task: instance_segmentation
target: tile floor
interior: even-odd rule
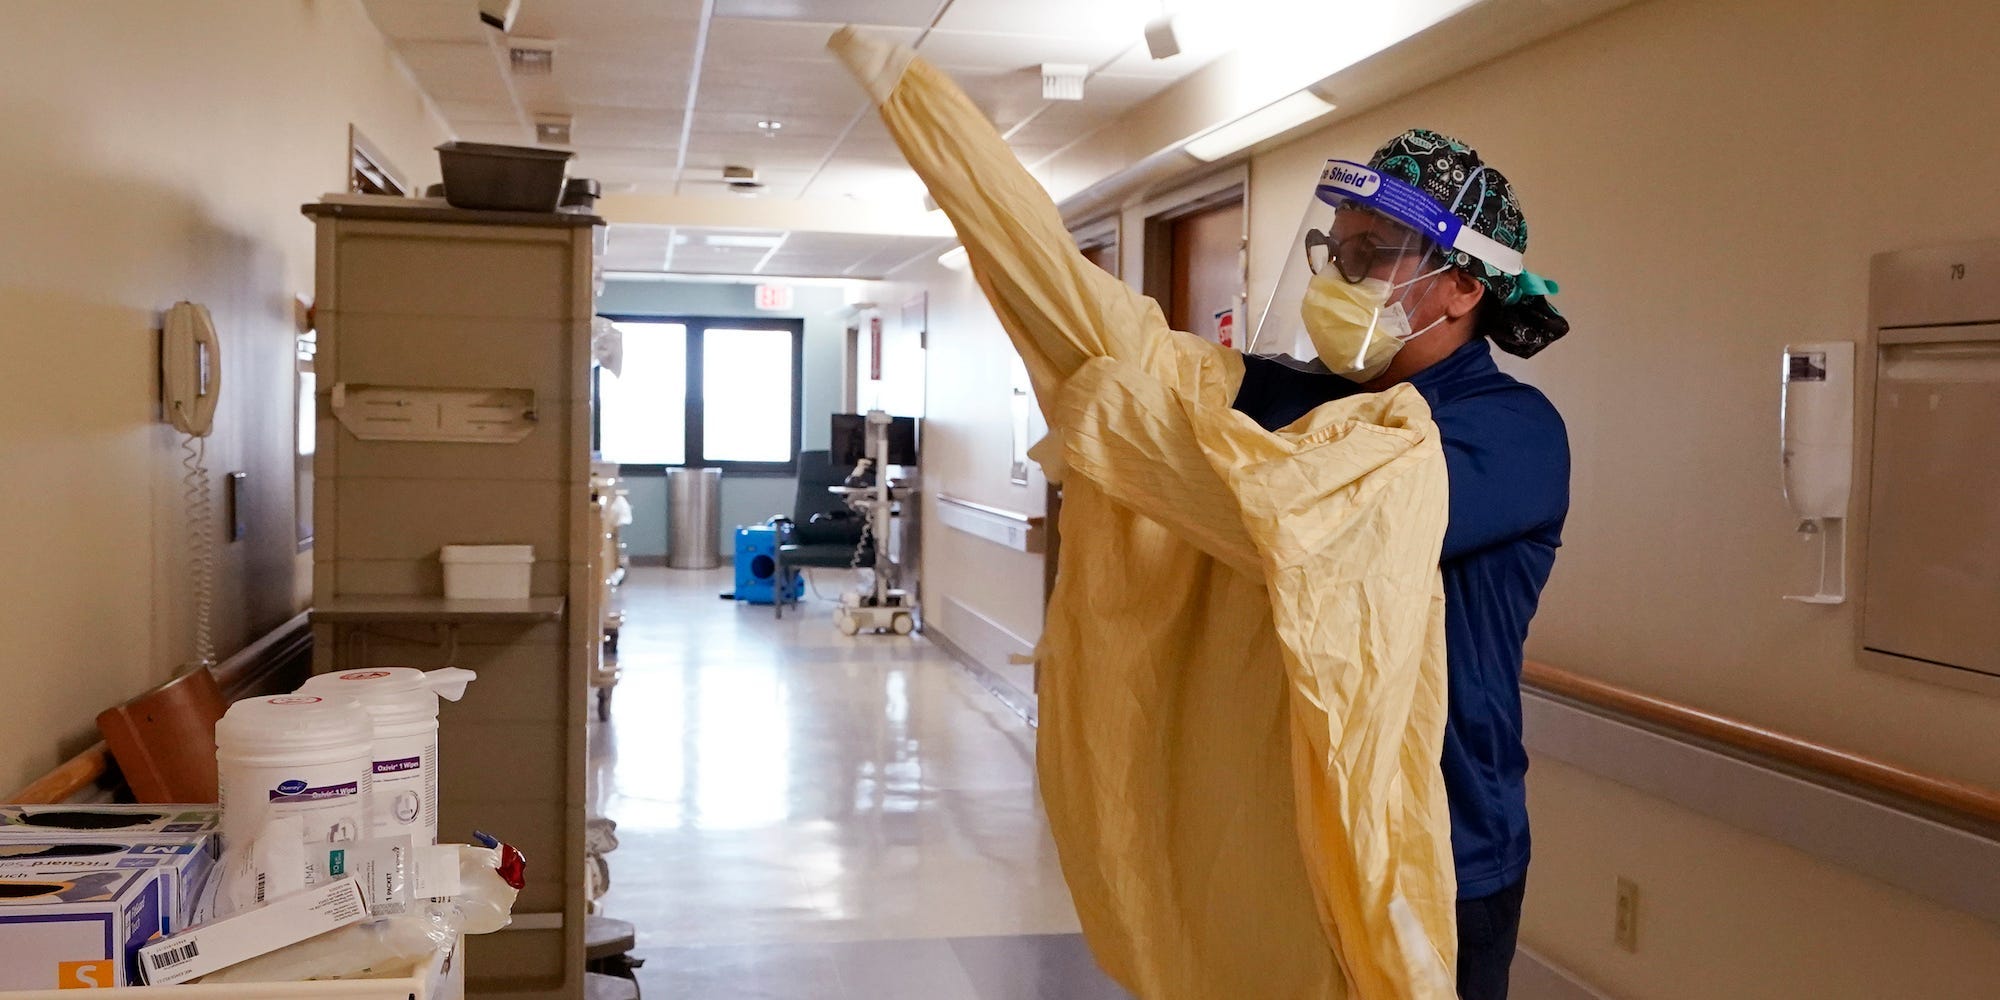
[[[731,584],[729,573],[637,568],[621,589],[626,614],[612,722],[593,731],[593,810],[620,824],[604,912],[637,925],[643,997],[658,1000],[1122,1000],[1128,996],[1099,973],[1081,938],[1034,789],[1032,730],[921,637],[839,636],[824,602],[776,622],[770,610],[717,599]],[[842,577],[822,572],[818,586],[832,597]]]

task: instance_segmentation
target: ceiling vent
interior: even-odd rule
[[[537,142],[546,145],[569,145],[571,141],[571,116],[565,115],[537,116],[535,124]]]
[[[515,45],[509,49],[510,63],[513,73],[522,76],[544,76],[552,73],[554,52],[552,47]]]
[[[1085,81],[1090,69],[1087,65],[1075,64],[1056,64],[1046,63],[1041,66],[1043,89],[1043,99],[1051,101],[1082,101]]]
[[[726,166],[723,171],[723,179],[732,192],[747,195],[753,195],[760,192],[765,186],[758,180],[755,168],[744,166]]]

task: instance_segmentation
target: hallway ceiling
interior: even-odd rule
[[[1183,54],[1155,62],[1146,49],[1141,30],[1163,7],[1163,0],[711,0],[524,0],[508,36],[479,23],[474,0],[363,0],[370,15],[461,140],[533,145],[538,118],[569,116],[573,176],[595,177],[612,193],[737,200],[722,178],[724,166],[754,169],[762,200],[847,200],[909,216],[922,212],[922,186],[904,164],[859,88],[823,48],[841,24],[862,24],[911,45],[954,74],[1027,162],[1043,158],[1081,139],[1221,54],[1223,46],[1188,39]],[[777,253],[709,246],[706,228],[613,225],[607,268],[737,274],[878,275],[936,243],[944,228],[923,236],[774,230],[787,236]],[[1044,102],[1039,65],[1045,62],[1083,64],[1093,69],[1081,102]],[[538,76],[514,71],[508,50],[514,47],[553,48],[553,71]],[[1221,0],[1171,0],[1175,6],[1220,5]]]
[[[1087,135],[1221,53],[1192,44],[1181,56],[1154,62],[1144,47],[1142,27],[1163,8],[1160,0],[713,0],[708,12],[702,0],[523,0],[510,36],[480,24],[473,0],[365,0],[368,11],[462,140],[531,144],[538,116],[568,115],[572,127],[573,175],[595,177],[617,192],[735,197],[721,182],[725,165],[755,168],[765,198],[921,199],[921,192],[858,87],[824,49],[825,39],[844,23],[862,24],[915,47],[957,77],[1025,159],[1033,161]],[[1081,102],[1047,102],[1041,98],[1041,63],[1085,64],[1094,70]],[[553,47],[553,72],[530,76],[510,69],[508,47]],[[781,123],[775,131],[758,128],[759,121]]]
[[[823,47],[841,24],[859,24],[909,45],[952,74],[1056,198],[1102,199],[1105,184],[1136,184],[1200,166],[1178,148],[1186,139],[1306,86],[1336,85],[1341,107],[1331,121],[1572,25],[1630,0],[1424,0],[1355,8],[1319,0],[524,0],[508,35],[479,22],[477,0],[360,0],[460,140],[536,144],[539,122],[560,122],[569,134],[548,141],[576,152],[569,173],[602,181],[612,232],[607,268],[704,274],[875,277],[950,245],[950,225],[934,211],[859,88]],[[1081,101],[1043,100],[1041,66],[1061,62],[1089,68]],[[1148,21],[1172,13],[1182,53],[1154,61],[1143,38]],[[746,196],[725,182],[724,167],[749,168],[760,187]],[[732,233],[750,239],[776,233],[778,246],[729,245]],[[539,70],[517,58],[524,49],[549,53]]]
[[[664,272],[698,274],[879,279],[907,260],[919,256],[938,242],[934,236],[830,233],[808,231],[625,224],[610,225],[607,246],[599,261],[607,272]]]

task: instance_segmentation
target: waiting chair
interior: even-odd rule
[[[858,548],[864,565],[872,565],[872,546],[865,546],[866,521],[848,507],[843,497],[831,492],[830,487],[842,485],[851,469],[832,464],[829,451],[801,451],[798,460],[798,487],[791,519],[780,519],[776,559],[774,608],[779,619],[790,596],[790,571],[803,568],[848,568],[855,565]]]
[[[215,728],[228,705],[210,669],[201,667],[124,704],[104,711],[97,719],[101,734],[138,803],[205,803],[218,801]]]

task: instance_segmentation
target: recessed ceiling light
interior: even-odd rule
[[[538,142],[543,144],[566,145],[571,143],[572,118],[568,115],[543,115],[536,118],[535,125]]]

